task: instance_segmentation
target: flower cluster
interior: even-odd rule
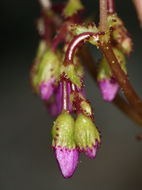
[[[84,8],[80,0],[70,0],[66,3],[53,5],[48,1],[43,1],[41,0],[42,10],[41,18],[37,20],[37,28],[41,38],[37,52],[37,54],[31,69],[30,80],[33,91],[43,100],[49,112],[53,116],[58,116],[52,128],[52,146],[60,169],[64,177],[67,178],[71,177],[76,168],[78,161],[80,152],[84,152],[90,159],[94,159],[99,146],[101,142],[100,138],[100,134],[94,123],[94,118],[93,111],[88,100],[86,98],[84,90],[84,72],[79,53],[80,45],[85,43],[87,41],[101,49],[105,45],[111,44],[112,48],[112,55],[114,54],[119,65],[124,73],[127,75],[125,59],[124,54],[129,54],[132,49],[132,43],[128,33],[123,23],[116,13],[108,13],[107,20],[108,27],[107,31],[103,32],[92,21],[88,24],[88,19],[83,19],[82,15],[84,10]],[[119,90],[119,86],[113,72],[112,72],[105,55],[100,60],[98,70],[97,79],[104,101],[112,101]],[[107,45],[105,49],[109,49]],[[73,113],[75,117],[71,117]]]

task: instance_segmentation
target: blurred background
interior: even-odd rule
[[[15,0],[11,1],[7,0],[0,0],[0,12],[1,34],[0,38],[1,48],[1,55],[0,84],[1,88],[0,95],[0,190],[46,190],[48,189],[75,190],[79,189],[84,190],[88,189],[103,190],[138,190],[142,189],[142,142],[136,141],[136,135],[142,133],[142,131],[136,124],[132,122],[112,104],[106,103],[101,99],[100,93],[96,85],[90,75],[86,72],[86,84],[85,88],[87,96],[91,102],[95,112],[95,122],[102,134],[102,146],[97,155],[96,159],[91,161],[81,153],[78,167],[72,178],[67,180],[63,179],[57,165],[53,152],[50,148],[51,142],[51,129],[54,119],[49,116],[45,107],[38,97],[32,94],[29,84],[29,70],[33,61],[38,43],[39,39],[34,26],[35,19],[39,16],[40,11],[40,7],[37,0],[22,0],[24,1]],[[128,59],[128,71],[130,80],[136,91],[142,99],[142,76],[141,72],[142,68],[142,32],[139,26],[135,10],[130,0],[116,0],[116,6],[119,16],[123,19],[128,30],[131,34],[134,44],[134,51]],[[89,13],[93,13],[98,21],[98,0],[83,1]],[[96,49],[92,49],[93,55],[96,60],[100,55]]]

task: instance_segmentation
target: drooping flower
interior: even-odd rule
[[[94,159],[96,157],[96,153],[98,148],[98,144],[100,144],[100,135],[97,129],[91,119],[83,114],[78,114],[77,118],[75,122],[75,129],[74,136],[76,144],[79,150],[85,152],[85,153],[90,159]]]
[[[109,79],[105,78],[107,79],[100,80],[99,83],[100,90],[102,94],[102,96],[104,100],[109,102],[113,100],[115,97],[119,89],[119,86],[117,82],[114,78]]]
[[[115,97],[119,89],[119,85],[116,80],[110,68],[108,62],[107,64],[107,60],[103,57],[100,62],[98,73],[97,79],[98,81],[99,86],[102,96],[104,100],[109,102],[113,100]],[[126,64],[124,55],[123,54],[119,49],[115,48],[113,48],[114,53],[116,56],[116,57],[118,60],[123,71],[127,74],[126,68]]]
[[[42,39],[39,43],[38,50],[37,48],[36,58],[35,56],[34,62],[31,68],[30,73],[30,82],[33,92],[37,94],[37,95],[39,94],[39,90],[38,81],[37,82],[38,76],[39,66],[42,58],[46,50],[48,50],[48,46],[46,42],[43,40]]]
[[[76,147],[74,140],[74,120],[71,115],[67,112],[63,112],[65,113],[61,113],[57,118],[53,126],[52,131],[52,136],[53,140],[52,141],[52,145],[54,149],[56,158],[63,176],[66,178],[67,178],[71,177],[75,170],[78,162],[79,153]]]
[[[39,66],[38,77],[37,79],[40,91],[40,93],[42,100],[46,101],[50,100],[49,99],[52,95],[58,83],[60,71],[60,62],[58,58],[58,54],[57,56],[52,50],[48,50],[44,55]]]

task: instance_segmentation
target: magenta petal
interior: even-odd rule
[[[115,79],[111,80],[112,79],[106,79],[99,81],[99,85],[103,99],[106,101],[112,101],[115,97],[119,89],[119,86]]]
[[[59,112],[58,113],[58,108],[56,102],[54,102],[50,103],[46,104],[46,105],[51,116],[56,117],[58,116]]]
[[[87,156],[91,159],[94,159],[96,156],[97,151],[98,147],[98,144],[97,141],[95,146],[92,146],[92,148],[87,147],[86,151],[85,149],[84,151]]]
[[[72,149],[70,150],[66,148],[57,147],[55,151],[56,158],[58,162],[59,166],[63,176],[65,177],[63,178],[68,178],[72,176],[76,168],[78,161],[79,153],[77,149]]]
[[[42,100],[47,101],[48,101],[51,96],[52,96],[54,89],[54,85],[55,79],[52,79],[47,82],[42,82],[40,86],[40,93]]]

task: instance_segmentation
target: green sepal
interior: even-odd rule
[[[106,58],[103,56],[101,60],[100,60],[98,72],[97,79],[98,80],[107,79],[105,78],[110,79],[112,74],[112,73],[110,69],[109,64],[107,62]]]
[[[109,28],[113,27],[117,27],[123,25],[123,24],[122,20],[118,17],[116,13],[114,14],[109,14],[107,18],[108,22],[108,24]]]
[[[49,48],[49,47],[45,41],[43,40],[42,39],[39,43],[39,44],[36,55],[34,62],[31,68],[30,75],[30,81],[33,91],[37,94],[39,93],[38,82],[37,84],[38,74],[39,68],[41,61],[42,58],[46,50],[47,52]]]
[[[70,17],[77,13],[79,11],[83,9],[84,9],[84,8],[80,0],[69,0],[63,11],[63,15],[67,18],[68,17]]]
[[[68,79],[79,88],[81,88],[81,80],[79,76],[78,76],[76,71],[75,68],[74,64],[70,64],[69,62],[69,64],[65,66],[66,65],[62,65],[61,72],[61,73],[65,73],[65,77]]]
[[[105,57],[103,55],[103,57],[100,62],[98,72],[97,80],[108,79],[110,79],[112,77],[112,73],[109,65]],[[118,63],[119,61],[121,67],[123,71],[127,74],[126,63],[124,54],[118,49],[117,48],[113,48],[113,51],[115,55],[118,60]]]
[[[74,64],[75,70],[77,74],[77,76],[80,76],[78,77],[83,78],[84,76],[84,70],[82,64],[80,63],[80,59],[76,56],[74,56]]]
[[[88,117],[92,117],[93,114],[92,109],[90,105],[87,101],[83,96],[81,93],[77,92],[72,92],[70,95],[70,102],[74,110],[76,110],[75,104],[76,105],[77,103],[77,107],[80,107],[80,112],[87,116]]]
[[[59,146],[63,148],[64,147],[69,148],[67,149],[75,148],[74,135],[74,120],[72,116],[67,112],[64,112],[59,115],[54,123],[54,124],[52,128],[52,146],[54,147]]]
[[[59,79],[60,69],[60,62],[59,58],[58,53],[55,54],[52,50],[48,50],[44,55],[41,61],[39,68],[38,76],[37,81],[39,85],[44,81],[45,82],[54,77],[56,79],[56,83],[57,83]]]
[[[87,147],[92,148],[92,146],[96,144],[96,140],[97,140],[99,144],[101,140],[100,139],[100,135],[96,127],[92,121],[91,119],[86,116],[82,114],[79,114],[77,117],[76,121],[75,122],[75,129],[74,136],[76,144],[79,148],[80,149],[84,148],[86,150]]]
[[[74,25],[72,26],[72,30],[74,35],[77,35],[88,32],[97,33],[98,31],[98,30],[95,24],[93,22],[92,24],[88,24],[88,26],[80,25]]]

